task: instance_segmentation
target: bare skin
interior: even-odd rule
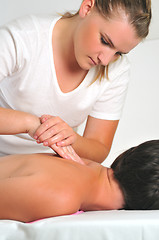
[[[117,59],[122,54],[124,54],[130,51],[141,41],[136,34],[135,30],[129,20],[128,14],[124,10],[126,9],[116,9],[112,11],[113,15],[108,17],[100,14],[98,10],[96,9],[94,0],[83,0],[78,13],[73,18],[60,18],[56,23],[52,33],[52,59],[54,63],[58,85],[62,93],[68,93],[76,89],[83,81],[89,70],[97,66],[105,66]],[[71,145],[77,154],[81,157],[87,158],[100,163],[104,161],[109,153],[118,124],[118,119],[101,119],[88,115],[86,126],[82,137],[72,129],[72,127],[59,116],[53,116],[46,120],[43,116],[39,119],[35,116],[27,115],[27,121],[25,122],[26,118],[26,115],[17,111],[11,109],[7,109],[0,108],[0,128],[0,134],[5,134],[28,133],[39,143],[51,148],[64,158],[68,157],[69,151],[67,151],[67,147]],[[23,129],[23,120],[22,120],[19,128],[17,116],[24,120],[28,129]],[[69,106],[67,106],[68,111],[67,116],[71,117],[69,110]],[[50,110],[51,112],[45,113],[45,115],[54,113]],[[5,125],[5,129],[1,127],[1,123]],[[33,131],[29,131],[30,125]],[[65,152],[63,151],[63,147],[65,147]]]
[[[92,210],[106,210],[122,208],[124,201],[122,192],[117,182],[114,178],[112,169],[109,169],[89,160],[83,159],[84,164],[81,164],[68,159],[59,158],[50,154],[31,154],[29,155],[13,155],[2,157],[0,161],[0,219],[7,219],[16,220],[24,222],[28,222],[43,218],[71,214],[79,210],[89,211]]]
[[[8,135],[22,133],[28,133],[32,138],[36,130],[40,125],[40,119],[36,116],[25,112],[2,108],[0,106],[0,134],[4,135]],[[61,147],[55,145],[57,144],[54,144],[49,147],[52,148],[58,154],[67,159],[71,159],[75,161],[81,162],[82,165],[82,163],[80,157],[79,157],[71,146],[67,146]]]
[[[95,0],[84,0],[81,5],[79,10],[79,14],[71,18],[61,18],[56,24],[53,30],[52,41],[54,61],[58,83],[60,88],[63,93],[69,93],[79,86],[90,69],[93,67],[101,65],[105,66],[117,59],[121,54],[125,54],[132,50],[141,40],[137,36],[133,26],[129,23],[128,18],[124,11],[118,11],[121,13],[108,19],[99,14],[94,5],[95,4]],[[109,153],[119,120],[107,120],[99,119],[89,116],[87,122],[83,136],[81,136],[73,131],[73,130],[68,124],[58,117],[53,116],[42,124],[37,130],[34,136],[35,139],[44,144],[44,146],[50,146],[55,143],[59,146],[66,146],[71,144],[79,156],[90,159],[97,162],[103,162]]]

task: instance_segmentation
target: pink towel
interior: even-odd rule
[[[80,210],[75,213],[70,215],[75,215],[85,212]]]
[[[78,210],[80,211],[77,211],[76,213],[70,214],[73,215],[77,215],[84,212],[85,211]],[[28,224],[33,223],[44,219],[39,219],[31,222],[26,223]]]

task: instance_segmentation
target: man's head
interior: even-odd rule
[[[135,147],[133,147],[118,156],[111,166],[114,172],[114,176],[117,180],[123,192],[125,200],[125,204],[124,209],[141,210],[146,210],[159,209],[159,140],[151,140],[153,141],[148,141],[141,144]]]

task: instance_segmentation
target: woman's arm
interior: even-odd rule
[[[40,125],[41,125],[40,120],[37,116],[24,112],[10,109],[2,108],[0,108],[0,135],[10,135],[22,133],[27,133],[32,137],[33,137],[36,131]],[[72,147],[70,146],[63,146],[65,147],[56,146],[56,144],[53,144],[49,146],[51,148],[61,156],[61,157],[74,160],[82,164],[84,164],[84,163],[76,153]]]
[[[119,120],[103,120],[94,118],[89,116],[87,122],[83,136],[77,135],[77,138],[74,144],[72,145],[76,152],[80,157],[86,158],[101,163],[105,160],[108,155],[111,148],[112,143],[118,124]]]
[[[43,121],[44,117],[42,120],[42,124],[36,132],[36,137],[35,138],[39,143],[43,143],[45,147],[46,146],[50,146],[56,144],[56,146],[61,147],[67,146],[71,144],[77,154],[81,157],[93,160],[100,163],[104,161],[108,154],[110,150],[115,132],[118,124],[118,120],[113,121],[111,120],[103,120],[94,118],[89,116],[87,122],[83,136],[81,136],[76,133],[63,121],[59,118],[46,115],[48,119]],[[58,154],[65,158],[59,151]]]
[[[9,135],[21,133],[28,133],[32,138],[36,130],[40,125],[40,120],[38,117],[28,113],[4,108],[0,108],[0,134],[3,135]]]

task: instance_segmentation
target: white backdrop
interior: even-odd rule
[[[138,144],[144,141],[155,139],[159,139],[159,80],[159,39],[154,40],[150,40],[140,44],[130,53],[128,55],[131,65],[131,79],[125,104],[123,114],[118,127],[110,154],[107,160],[108,163],[114,159],[121,151],[125,150],[130,147]]]
[[[159,78],[158,74],[159,66],[159,0],[152,0],[153,18],[148,39],[138,46],[128,55],[132,64],[131,79],[122,118],[116,133],[111,152],[104,164],[110,163],[119,152],[143,141],[151,139],[159,139],[159,110],[158,106],[159,100]],[[49,13],[64,12],[67,10],[76,10],[80,7],[81,0],[58,0],[55,4],[55,0],[0,0],[0,25],[1,25],[17,17],[32,13]]]
[[[33,13],[49,13],[64,12],[67,10],[77,10],[81,4],[82,0],[57,0],[59,1],[51,0],[0,0],[0,25],[1,25],[13,19],[27,14]],[[159,0],[151,0],[152,2],[153,17],[150,32],[150,37],[154,39],[159,38]]]

